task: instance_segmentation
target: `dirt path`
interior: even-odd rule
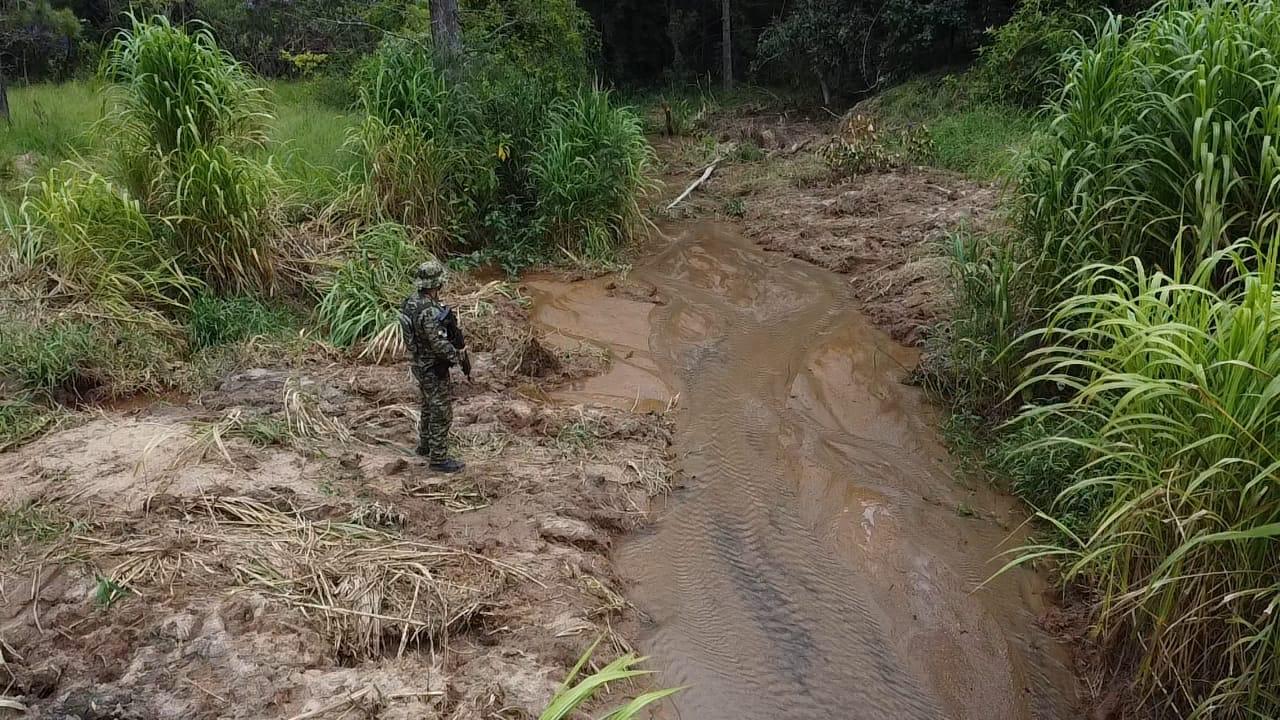
[[[664,683],[689,686],[677,701],[678,716],[700,720],[853,717],[870,719],[963,718],[1077,718],[1076,691],[1066,650],[1036,626],[1044,585],[1032,572],[1014,572],[981,586],[996,568],[991,559],[1021,537],[1015,530],[1022,520],[1012,501],[955,479],[937,434],[935,414],[918,391],[901,383],[917,356],[874,329],[860,313],[847,277],[761,250],[727,226],[692,222],[677,225],[652,256],[638,264],[630,278],[653,286],[660,304],[605,308],[601,281],[541,287],[535,318],[570,336],[611,345],[630,359],[622,374],[604,377],[615,400],[661,403],[679,393],[676,447],[688,487],[674,495],[655,531],[633,540],[616,553],[624,574],[633,580],[631,598],[649,618],[641,647],[665,668]],[[648,348],[636,343],[636,312],[648,319]]]

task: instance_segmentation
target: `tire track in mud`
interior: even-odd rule
[[[663,684],[689,686],[675,701],[678,717],[696,720],[863,718],[870,720],[976,719],[1045,720],[1076,717],[1074,682],[1064,650],[1034,626],[1043,587],[1033,572],[1012,572],[981,588],[1018,519],[1009,499],[956,484],[935,431],[932,411],[917,391],[900,383],[915,356],[873,329],[858,312],[845,278],[797,261],[766,254],[724,227],[703,224],[682,226],[661,250],[635,267],[632,276],[655,287],[666,303],[649,312],[651,364],[681,392],[676,448],[689,484],[672,498],[656,529],[627,543],[617,554],[623,573],[634,580],[631,598],[650,619],[641,646],[664,671]],[[961,507],[978,507],[986,520],[961,516]]]

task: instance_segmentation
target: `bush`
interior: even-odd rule
[[[434,251],[472,251],[472,257],[497,260],[510,269],[556,256],[562,250],[585,262],[608,260],[641,224],[638,197],[650,186],[646,177],[652,157],[636,115],[613,105],[607,93],[584,89],[567,95],[554,83],[504,65],[500,59],[476,58],[463,65],[441,69],[422,46],[407,40],[388,41],[359,71],[364,122],[351,141],[363,161],[362,206],[377,218],[405,224]]]
[[[1190,10],[1171,9],[1140,23],[1127,35],[1115,17],[1103,28],[1096,48],[1079,52],[1064,90],[1049,107],[1053,121],[1042,151],[1034,155],[1024,177],[1025,213],[1022,222],[1047,253],[1069,268],[1100,260],[1117,262],[1133,255],[1170,272],[1180,256],[1189,268],[1243,236],[1270,243],[1280,217],[1273,190],[1280,175],[1280,150],[1273,140],[1280,131],[1280,70],[1280,7],[1265,0],[1221,0]]]
[[[286,312],[266,305],[256,298],[249,296],[221,297],[208,293],[197,296],[191,307],[187,328],[192,349],[203,349],[237,342],[259,336],[279,335],[291,326],[290,318]]]
[[[219,288],[241,291],[269,288],[273,280],[271,236],[276,226],[272,211],[279,180],[271,167],[248,155],[265,144],[268,115],[262,90],[233,58],[219,48],[208,28],[197,25],[191,33],[159,17],[146,22],[134,19],[131,30],[122,33],[109,49],[103,73],[115,83],[116,108],[108,120],[114,131],[122,174],[128,186],[152,214],[171,219],[182,263]]]
[[[422,252],[410,243],[403,228],[393,224],[383,224],[365,231],[357,239],[354,253],[326,282],[326,287],[318,309],[318,320],[328,329],[330,342],[339,347],[350,348],[393,327],[398,329],[398,314],[401,303],[411,293],[413,273],[419,263],[425,259]]]
[[[403,39],[385,42],[359,69],[360,105],[366,118],[351,140],[364,160],[364,205],[380,216],[425,232],[429,243],[438,249],[460,244],[466,233],[474,227],[497,188],[498,143],[486,136],[476,117],[480,103],[467,84],[451,81],[423,46]]]
[[[1044,335],[1051,344],[1036,354],[1035,378],[1071,389],[1068,399],[1026,411],[1027,420],[1074,424],[1093,432],[1052,436],[1026,447],[1088,456],[1077,481],[1062,496],[1094,498],[1100,489],[1109,500],[1090,517],[1089,533],[1070,534],[1067,546],[1032,548],[1027,557],[1050,552],[1067,558],[1066,581],[1082,576],[1100,589],[1099,625],[1123,632],[1145,650],[1139,679],[1177,717],[1241,718],[1276,717],[1280,709],[1280,617],[1273,612],[1280,581],[1280,500],[1274,491],[1280,421],[1276,378],[1280,375],[1280,299],[1274,246],[1255,269],[1249,269],[1264,251],[1258,245],[1242,245],[1205,259],[1188,281],[1146,268],[1139,260],[1091,269],[1088,291],[1061,304]],[[1227,288],[1217,288],[1215,278],[1225,261],[1238,274]]]
[[[6,340],[0,347],[0,376],[14,380],[24,389],[60,401],[82,400],[90,395],[116,397],[142,391],[159,391],[171,386],[177,348],[172,338],[163,334],[149,322],[133,323],[123,320],[94,318],[90,320],[74,310],[39,318],[34,324],[0,319],[0,328]]]
[[[649,186],[648,173],[652,160],[652,151],[644,138],[639,118],[628,110],[613,107],[606,93],[585,90],[552,106],[528,170],[536,199],[534,223],[548,242],[589,262],[611,260],[617,248],[643,223],[638,198]]]
[[[1027,549],[1020,562],[1049,555],[1065,559],[1064,582],[1081,580],[1098,588],[1097,627],[1139,655],[1137,688],[1171,716],[1230,720],[1277,716],[1280,710],[1280,623],[1274,610],[1280,579],[1280,506],[1273,491],[1279,454],[1276,376],[1280,376],[1280,293],[1275,280],[1280,210],[1274,195],[1280,184],[1280,64],[1280,6],[1271,0],[1170,3],[1127,29],[1116,17],[1101,25],[1096,46],[1072,51],[1064,85],[1048,106],[1049,125],[1024,164],[1012,237],[956,264],[961,281],[951,355],[970,389],[979,374],[995,386],[970,403],[1017,397],[1024,407],[1004,432],[991,459],[996,467],[1014,476],[1016,488],[1038,504],[1057,532],[1056,541]],[[965,356],[968,337],[979,357]]]
[[[153,228],[138,202],[105,178],[84,168],[52,171],[38,186],[32,187],[19,210],[19,226],[16,230],[16,255],[26,265],[45,268],[63,293],[71,293],[112,309],[116,314],[133,315],[135,302],[162,310],[184,307],[200,283],[184,273],[175,260],[175,249],[165,228]]]

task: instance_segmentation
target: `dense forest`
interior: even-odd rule
[[[581,5],[565,0],[463,0],[457,8],[468,49],[499,49],[524,65],[554,64],[563,71],[589,69],[618,87],[635,88],[694,84],[730,86],[739,81],[792,87],[830,100],[864,96],[919,72],[968,64],[981,53],[1002,55],[1028,83],[1079,32],[1106,10],[1131,12],[1151,3],[1140,0],[1070,0],[1066,2],[995,0],[667,0],[660,2],[584,0]],[[6,0],[0,19],[0,69],[11,82],[66,78],[95,70],[102,50],[121,27],[122,12],[163,13],[178,21],[197,20],[207,23],[231,53],[267,77],[280,77],[332,71],[370,50],[388,34],[412,34],[431,25],[429,4],[407,0],[297,0],[112,3],[77,0]]]

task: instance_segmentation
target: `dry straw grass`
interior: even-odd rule
[[[401,539],[392,533],[354,522],[314,521],[287,502],[268,503],[251,497],[201,497],[181,501],[167,511],[181,514],[184,523],[166,523],[160,535],[109,538],[77,533],[64,548],[67,553],[84,557],[113,582],[140,594],[165,586],[173,593],[179,585],[197,585],[213,577],[221,586],[229,573],[238,589],[252,590],[306,616],[341,656],[359,659],[374,657],[423,642],[446,643],[451,630],[465,624],[491,601],[515,570],[463,550]]]

